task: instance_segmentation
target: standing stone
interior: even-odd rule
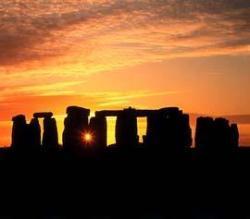
[[[192,130],[190,126],[189,114],[184,114],[180,116],[179,133],[179,142],[180,148],[181,150],[186,148],[190,148],[192,145]]]
[[[12,118],[13,123],[12,132],[12,145],[11,143],[12,148],[16,151],[21,151],[26,149],[30,146],[28,146],[29,141],[28,140],[29,136],[28,136],[26,120],[24,115],[19,115]]]
[[[214,134],[215,140],[214,138],[215,145],[217,150],[221,151],[225,151],[226,150],[231,149],[230,146],[230,140],[231,132],[229,124],[229,121],[223,118],[216,118],[214,121]]]
[[[102,116],[95,116],[97,117],[92,117],[90,120],[89,127],[90,133],[91,133],[93,137],[93,141],[92,144],[95,149],[100,150],[104,150],[107,146],[107,124],[106,117]]]
[[[83,135],[88,129],[88,117],[90,113],[90,110],[88,109],[83,108],[75,106],[71,106],[67,108],[67,116],[64,121],[63,141],[63,146],[65,150],[69,152],[76,153],[81,152],[84,148],[84,144]]]
[[[201,117],[197,119],[196,136],[196,146],[199,150],[206,151],[219,152],[217,153],[225,152],[229,152],[235,149],[239,146],[239,134],[237,125],[235,124],[230,125],[228,120],[227,120],[223,118],[216,118],[214,121],[212,118],[208,117]]]
[[[137,125],[136,110],[131,108],[123,110],[117,117],[116,126],[116,144],[121,147],[126,149],[133,148],[138,145],[139,141],[139,138],[137,134]]]
[[[158,113],[154,113],[147,116],[147,123],[146,136],[144,138],[144,143],[146,146],[147,147],[155,147],[155,148],[160,145],[160,137],[159,139],[158,135],[160,132],[160,118]]]
[[[147,133],[145,137],[145,142],[146,146],[151,147],[157,150],[172,150],[181,151],[185,149],[185,148],[189,148],[192,144],[192,136],[191,129],[189,123],[189,117],[187,114],[183,114],[177,107],[173,107],[171,108],[164,108],[151,113],[147,117]]]
[[[214,139],[214,123],[213,118],[209,117],[200,117],[197,119],[196,128],[195,143],[195,147],[201,150],[209,150],[215,144]]]
[[[58,135],[56,122],[55,118],[45,117],[43,122],[44,126],[43,140],[42,143],[44,150],[48,152],[52,152],[57,150],[58,148]]]
[[[34,150],[38,151],[40,150],[41,142],[41,130],[39,122],[37,118],[33,118],[28,126],[29,140],[29,144],[33,149]]]
[[[230,142],[232,143],[230,143],[232,148],[235,149],[237,149],[239,146],[239,132],[237,124],[232,124],[230,128],[231,130],[231,138]]]

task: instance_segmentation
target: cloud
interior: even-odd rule
[[[228,118],[227,119],[235,123],[243,125],[245,124],[246,125],[250,125],[250,115],[229,115],[224,117]]]
[[[138,91],[120,92],[97,92],[87,93],[86,95],[95,99],[96,101],[97,107],[119,107],[119,108],[131,106],[129,105],[134,102],[132,101],[143,99],[147,99],[151,97],[163,96],[174,95],[179,92],[175,91],[156,92],[141,90],[136,90]]]
[[[71,83],[61,83],[57,84],[59,92],[53,93],[51,89],[53,85],[35,86],[30,86],[17,88],[13,91],[19,94],[14,95],[7,90],[5,92],[0,98],[0,110],[1,120],[5,120],[10,121],[12,116],[18,114],[23,113],[30,117],[34,112],[41,111],[51,111],[57,114],[64,114],[67,106],[72,105],[77,105],[89,108],[93,111],[103,109],[120,109],[131,106],[139,108],[149,108],[143,104],[143,100],[148,100],[149,98],[153,98],[161,96],[164,97],[178,93],[174,91],[156,92],[149,91],[145,90],[141,90],[122,92],[114,92],[110,91],[102,92],[85,92],[84,94],[80,94],[69,92],[70,87],[75,85],[78,83],[73,82]]]
[[[48,72],[46,67],[58,70],[57,74],[65,74],[69,72],[77,75],[98,72],[146,62],[163,60],[168,58],[224,54],[228,55],[239,54],[250,54],[250,2],[245,0],[208,0],[204,1],[192,0],[154,0],[150,1],[144,0],[112,0],[94,1],[78,0],[66,1],[50,0],[46,1],[38,0],[7,0],[0,3],[0,46],[1,50],[0,57],[0,71],[7,72],[40,69],[44,75]]]

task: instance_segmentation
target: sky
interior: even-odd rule
[[[10,145],[11,121],[12,116],[23,113],[29,121],[35,111],[53,111],[58,122],[59,132],[63,130],[63,122],[66,107],[70,105],[77,105],[92,109],[92,114],[95,110],[106,109],[119,109],[130,106],[141,108],[159,108],[169,106],[178,106],[191,115],[192,126],[195,126],[195,118],[199,115],[224,116],[239,124],[241,135],[241,145],[250,145],[250,0],[63,0],[5,0],[0,2],[0,145]],[[145,121],[141,121],[139,126],[145,128]],[[114,121],[109,125],[113,131]]]

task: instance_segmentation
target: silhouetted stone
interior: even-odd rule
[[[27,128],[28,128],[28,136],[29,140],[27,141],[29,141],[28,145],[29,145],[34,149],[32,150],[38,151],[40,150],[41,142],[41,130],[39,122],[37,118],[33,118],[30,123]]]
[[[137,134],[137,125],[136,110],[131,108],[123,110],[121,114],[117,116],[116,127],[116,144],[126,149],[133,148],[139,143],[139,138]]]
[[[231,140],[230,144],[232,147],[234,149],[239,147],[239,132],[237,124],[232,124],[230,128],[231,130],[231,135],[230,142]]]
[[[170,150],[175,149],[176,149],[181,146],[179,144],[180,136],[178,136],[178,131],[180,127],[179,109],[170,110],[166,109],[162,110],[160,110],[160,114],[159,114],[161,118],[160,121],[160,131],[159,136],[160,140],[160,144]]]
[[[36,112],[38,113],[34,113],[33,116],[35,118],[50,118],[54,115],[53,114],[52,112]]]
[[[180,121],[179,136],[179,144],[181,148],[180,149],[186,148],[190,148],[192,145],[192,130],[190,126],[189,116],[188,114],[184,114],[180,117]]]
[[[201,150],[207,150],[214,145],[214,123],[213,118],[209,117],[200,117],[197,119],[196,128],[195,143],[195,147],[200,149]]]
[[[39,123],[37,118],[33,118],[29,124],[26,123],[26,120],[24,115],[17,115],[19,116],[13,117],[12,140],[12,146],[13,150],[19,153],[31,153],[38,152],[40,149],[41,132]]]
[[[77,154],[83,152],[102,151],[106,149],[107,143],[107,125],[106,116],[117,116],[115,138],[116,136],[116,146],[128,150],[140,148],[138,132],[137,123],[137,117],[147,117],[147,131],[144,137],[144,146],[148,148],[152,151],[160,151],[164,150],[173,151],[190,151],[185,149],[192,147],[192,133],[189,122],[189,115],[184,113],[176,107],[164,108],[157,110],[138,110],[131,108],[120,110],[108,110],[96,112],[96,116],[88,120],[90,110],[75,106],[67,107],[67,116],[64,121],[65,127],[63,133],[63,144],[65,151]],[[35,152],[39,150],[41,142],[41,129],[39,123],[38,118],[44,118],[44,130],[42,142],[43,149],[46,151],[56,151],[58,148],[58,136],[56,122],[51,112],[34,113],[34,117],[28,125],[23,114],[13,118],[12,141],[12,147],[14,150]],[[209,117],[199,117],[197,121],[195,141],[196,148],[200,150],[217,152],[230,151],[236,149],[239,145],[239,131],[236,124],[230,125],[228,120],[221,118],[214,119]]]
[[[213,118],[207,117],[201,117],[197,119],[196,134],[196,146],[199,150],[209,152],[209,151],[214,152],[220,152],[218,153],[232,151],[238,147],[239,135],[237,125],[233,124],[234,125],[230,126],[229,121],[223,118],[216,118],[214,121]]]
[[[26,120],[24,115],[19,115],[12,118],[13,123],[12,132],[12,148],[16,151],[21,151],[27,149],[28,145],[27,127]]]
[[[229,121],[223,118],[216,118],[214,121],[214,137],[215,137],[214,141],[217,148],[216,149],[221,151],[231,149],[230,144],[230,138],[231,132],[229,124]]]
[[[157,137],[160,132],[160,124],[159,124],[161,119],[158,112],[153,114],[147,116],[147,127],[146,136],[144,136],[144,145],[145,143],[148,147],[152,146],[156,147],[160,145],[160,139],[161,138]]]
[[[93,117],[90,119],[89,128],[90,132],[93,137],[93,139],[92,144],[95,149],[100,150],[104,150],[107,146],[107,124],[106,117],[102,116],[95,116],[97,117]]]
[[[147,147],[149,146],[155,149],[163,148],[167,149],[182,150],[191,146],[192,142],[192,136],[191,129],[189,123],[189,116],[183,113],[176,107],[171,107],[167,108],[163,108],[159,110],[138,110],[130,108],[122,111],[120,110],[107,110],[96,112],[96,115],[105,117],[108,116],[117,116],[116,129],[116,145],[120,146],[133,147],[139,144],[137,132],[137,117],[147,117],[147,132],[144,137],[143,135],[144,143]]]
[[[72,106],[67,108],[67,116],[64,121],[64,125],[65,127],[63,133],[63,146],[65,150],[74,153],[82,152],[84,144],[83,135],[88,129],[88,117],[90,113],[90,110],[88,109],[83,108],[75,106]]]
[[[58,135],[56,122],[55,118],[45,117],[43,122],[44,126],[43,140],[42,141],[43,149],[48,152],[53,152],[57,150],[58,148]]]
[[[147,132],[145,138],[144,136],[145,143],[147,147],[151,147],[153,150],[153,146],[157,150],[161,149],[181,151],[185,149],[190,147],[192,143],[192,139],[191,130],[189,123],[189,116],[181,112],[176,106],[171,108],[164,108],[156,111],[147,116]]]

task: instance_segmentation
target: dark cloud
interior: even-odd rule
[[[250,36],[250,0],[158,0],[146,1],[127,0],[121,1],[116,0],[92,1],[81,0],[65,1],[57,1],[53,0],[45,1],[37,1],[29,0],[21,1],[7,0],[0,2],[0,66],[10,66],[32,61],[39,62],[44,59],[49,59],[67,55],[68,51],[72,51],[80,45],[83,52],[93,39],[100,42],[104,48],[103,53],[107,52],[104,47],[109,45],[109,50],[118,49],[120,54],[128,44],[130,49],[135,49],[142,56],[138,62],[143,62],[143,57],[145,51],[145,60],[163,59],[177,55],[196,55],[197,51],[205,53],[207,49],[211,49],[210,54],[223,53],[241,52],[249,54]],[[92,52],[99,51],[99,42],[96,47],[91,48]],[[111,39],[107,42],[101,41],[104,36]],[[124,37],[117,38],[120,33]],[[135,58],[131,52],[131,60]]]

